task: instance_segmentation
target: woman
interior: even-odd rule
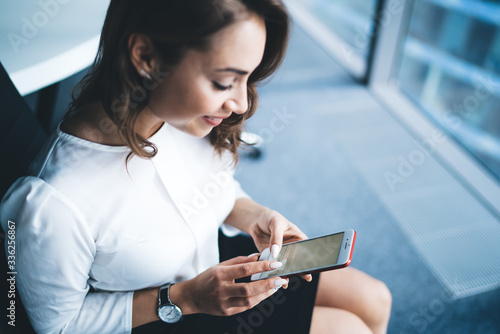
[[[233,257],[219,264],[218,229],[224,221],[223,229],[229,234],[239,230],[248,232],[259,251],[269,246],[277,253],[283,243],[307,238],[298,228],[278,213],[254,202],[242,191],[232,176],[243,124],[257,109],[256,85],[275,71],[283,59],[288,37],[289,23],[287,13],[279,0],[142,0],[112,0],[103,27],[98,56],[86,77],[82,80],[67,115],[31,167],[32,175],[17,180],[2,200],[1,221],[5,231],[8,219],[16,223],[18,290],[36,332],[99,333],[159,332],[172,333],[266,333],[286,329],[286,313],[300,308],[301,324],[312,333],[382,333],[386,331],[390,310],[390,295],[384,284],[354,269],[325,272],[308,284],[276,278],[253,282],[240,282],[240,278],[276,268],[281,264],[271,261],[257,262],[258,255]],[[254,321],[257,305],[265,300],[274,302],[259,310],[269,319]],[[273,300],[290,283],[290,291]]]

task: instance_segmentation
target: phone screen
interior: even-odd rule
[[[283,263],[283,266],[275,270],[269,271],[262,273],[261,278],[265,278],[315,269],[334,265],[337,263],[344,232],[340,233],[318,238],[284,245],[276,259],[270,257],[269,260],[275,260]]]

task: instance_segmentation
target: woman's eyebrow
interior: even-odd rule
[[[225,68],[221,69],[218,69],[215,71],[220,72],[232,72],[236,73],[240,75],[244,75],[248,74],[248,72],[243,70],[232,68]]]

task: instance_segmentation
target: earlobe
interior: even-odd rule
[[[153,78],[143,69],[141,69],[140,72],[141,76],[142,76],[150,80]]]

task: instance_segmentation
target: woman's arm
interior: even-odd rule
[[[238,198],[235,203],[233,209],[226,219],[225,223],[235,227],[249,234],[253,239],[257,247],[261,251],[267,247],[271,248],[273,252],[279,252],[283,242],[291,242],[306,239],[308,238],[299,228],[289,221],[278,212],[261,205],[249,198]]]
[[[277,266],[272,265],[276,261],[257,261],[257,255],[249,257],[242,256],[231,259],[209,268],[192,279],[175,284],[170,287],[170,298],[172,303],[180,307],[184,315],[196,313],[202,313],[220,316],[227,316],[242,312],[253,307],[274,293],[276,288],[288,282],[280,277],[275,277],[248,283],[235,283],[235,279],[249,276],[256,273],[276,269]],[[134,292],[132,318],[132,328],[151,322],[159,320],[157,313],[159,288],[154,288]]]
[[[295,225],[289,221],[279,213],[257,203],[251,199],[246,197],[242,197],[237,199],[231,212],[226,219],[225,223],[235,227],[249,234],[253,239],[260,252],[268,246],[271,250],[273,257],[277,256],[283,243],[287,243],[307,239],[307,236]],[[308,281],[312,280],[312,275],[308,274],[303,276]]]
[[[15,222],[16,257],[16,286],[34,330],[38,333],[57,333],[65,331],[69,333],[129,333],[131,326],[133,292],[126,291],[114,292],[90,292],[90,287],[88,282],[89,274],[96,252],[95,242],[83,215],[68,198],[40,179],[32,176],[19,179],[9,191],[1,204],[0,213],[2,224],[8,220]]]
[[[132,323],[132,328],[140,326],[147,323],[159,320],[157,315],[158,305],[158,298],[159,288],[152,288],[150,289],[142,290],[134,292],[133,300]]]
[[[136,291],[134,293],[133,300],[132,323],[132,328],[133,328],[152,322],[159,320],[158,313],[158,301],[159,287],[153,288]],[[181,308],[183,315],[186,315],[196,313],[193,308],[192,297],[188,288],[189,281],[185,281],[173,285],[170,287],[169,296],[173,304],[177,305]]]
[[[272,210],[264,206],[263,206],[249,198],[242,197],[237,199],[233,208],[233,209],[225,221],[226,224],[233,226],[249,234],[250,234],[251,230],[253,224],[262,219],[272,214]]]

